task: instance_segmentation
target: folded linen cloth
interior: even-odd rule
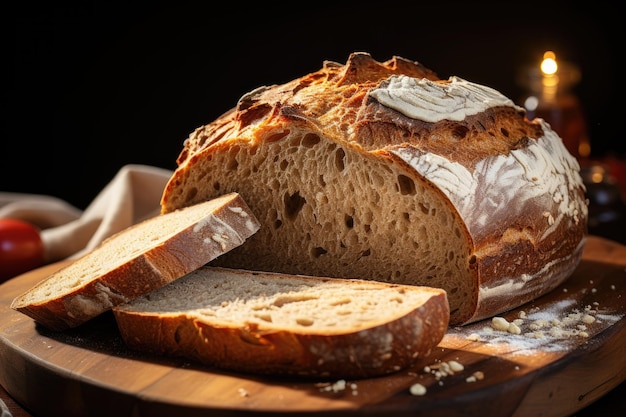
[[[122,167],[114,177],[102,190],[83,212],[79,209],[56,197],[44,195],[0,192],[0,218],[13,218],[30,222],[41,229],[41,235],[44,246],[44,259],[46,264],[64,259],[74,259],[93,249],[106,238],[138,222],[159,214],[162,192],[173,171],[145,165],[130,164]]]

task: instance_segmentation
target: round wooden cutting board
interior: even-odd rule
[[[36,325],[31,318],[10,309],[11,300],[64,263],[50,265],[12,279],[0,286],[0,383],[15,400],[38,416],[133,416],[273,415],[283,413],[308,413],[320,415],[451,416],[568,416],[592,403],[626,379],[626,246],[592,236],[588,241],[583,260],[571,278],[560,287],[534,302],[504,314],[494,322],[490,320],[451,329],[430,356],[409,369],[381,378],[340,381],[281,379],[221,371],[184,360],[146,355],[126,349],[111,313],[107,313],[71,331],[55,333]],[[411,388],[424,387],[420,395]],[[498,324],[508,326],[508,330],[499,330]]]

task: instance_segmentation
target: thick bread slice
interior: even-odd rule
[[[59,331],[75,327],[121,303],[127,302],[162,286],[192,271],[241,244],[259,229],[259,223],[243,199],[235,192],[187,208],[154,217],[130,227],[110,237],[93,250],[66,267],[56,272],[13,300],[11,308],[30,316],[37,322],[53,330]]]
[[[360,280],[348,280],[257,272],[209,267],[204,267],[156,291],[114,308],[113,312],[125,343],[133,349],[160,355],[182,356],[219,368],[249,373],[317,377],[368,377],[390,373],[407,367],[417,359],[425,356],[440,342],[446,331],[449,319],[449,307],[445,292],[439,289],[396,285]]]
[[[327,61],[319,71],[280,85],[256,89],[241,98],[236,108],[190,134],[178,159],[178,166],[163,193],[162,210],[166,212],[235,190],[243,196],[263,226],[247,243],[213,262],[214,266],[348,278],[360,278],[396,283],[446,288],[451,307],[451,323],[460,324],[478,320],[524,304],[555,288],[571,274],[581,259],[587,230],[587,208],[578,161],[570,155],[557,135],[543,119],[527,120],[523,109],[495,90],[456,77],[440,80],[418,63],[397,57],[380,63],[366,53],[354,53],[345,65]]]

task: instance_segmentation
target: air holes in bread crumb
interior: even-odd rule
[[[268,217],[270,221],[273,225],[275,230],[282,226],[282,221],[278,216],[278,212],[274,209],[270,209],[268,213]]]
[[[239,163],[236,158],[237,155],[239,151],[239,147],[234,146],[232,151],[228,153],[228,159],[226,163],[226,168],[231,171],[236,171],[239,165]]]
[[[338,171],[343,171],[345,167],[345,161],[344,163],[345,155],[345,151],[340,148],[336,150],[335,155],[335,166]]]
[[[352,217],[353,216],[345,215],[344,217],[344,221],[346,226],[348,229],[352,229],[354,226],[354,221]]]
[[[398,179],[399,192],[403,195],[415,195],[416,193],[415,182],[414,184],[413,180],[404,175],[398,175],[397,179]]]
[[[375,188],[382,187],[383,187],[385,183],[385,179],[377,172],[370,172],[369,174],[370,182]]]
[[[283,199],[285,210],[285,218],[292,220],[296,218],[306,202],[306,200],[300,196],[298,191],[290,195],[289,196],[286,192]]]
[[[190,187],[187,191],[185,195],[185,201],[188,202],[193,200],[196,196],[198,192],[198,189],[195,187]],[[218,185],[219,187],[219,182]]]
[[[260,320],[270,323],[272,322],[272,318],[270,314],[268,313],[262,313],[260,314],[255,314],[254,317]]]
[[[319,298],[315,295],[293,294],[294,295],[284,294],[286,295],[281,295],[277,297],[272,303],[273,306],[280,308],[287,304],[294,303],[303,302],[311,300],[315,300]]]
[[[309,148],[311,148],[318,144],[320,142],[320,138],[317,134],[307,133],[302,139],[302,143],[301,141],[302,146]]]
[[[313,325],[314,323],[314,321],[308,318],[297,318],[296,321],[299,325],[308,327]]]
[[[348,304],[352,302],[353,301],[349,298],[340,298],[342,299],[338,299],[331,302],[330,303],[331,306],[335,306]]]
[[[316,247],[311,249],[311,253],[314,258],[318,258],[323,255],[327,253],[327,252],[328,251],[321,247]]]

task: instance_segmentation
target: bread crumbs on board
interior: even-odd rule
[[[353,396],[358,395],[358,387],[356,383],[347,383],[345,379],[340,379],[332,383],[320,383],[316,385],[319,387],[320,392],[331,392],[335,393],[339,392],[344,391],[349,388]]]

